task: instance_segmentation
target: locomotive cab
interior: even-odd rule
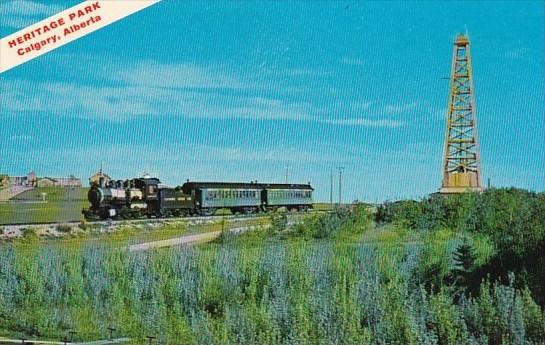
[[[145,177],[143,178],[138,178],[133,180],[134,186],[138,189],[142,191],[144,200],[151,201],[158,200],[158,195],[160,180],[156,178],[149,178]]]

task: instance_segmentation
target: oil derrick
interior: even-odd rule
[[[482,191],[480,172],[480,160],[478,148],[476,121],[473,91],[473,86],[469,40],[467,35],[459,34],[454,43],[453,56],[450,81],[450,89],[447,124],[443,161],[443,174],[442,185],[438,193],[445,194],[452,194],[470,191]]]

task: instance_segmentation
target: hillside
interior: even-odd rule
[[[107,242],[66,249],[52,245],[16,244],[0,248],[0,291],[11,291],[0,300],[0,315],[16,317],[0,317],[0,328],[5,334],[60,338],[66,329],[75,330],[78,340],[104,338],[108,327],[114,327],[119,335],[130,336],[135,344],[142,343],[147,335],[156,336],[161,343],[192,344],[465,344],[542,344],[545,337],[545,317],[542,298],[545,252],[544,219],[534,217],[545,208],[544,195],[512,189],[448,198],[429,197],[421,201],[381,205],[375,218],[364,207],[342,208],[326,215],[307,215],[303,223],[289,225],[285,214],[271,215],[270,226],[240,235],[225,235],[213,243],[192,247],[178,247],[130,252],[107,246]],[[515,231],[524,235],[513,238]]]
[[[88,206],[87,197],[88,188],[72,188],[50,187],[43,188],[34,188],[24,192],[10,199],[8,203],[0,203],[0,224],[24,223],[35,222],[72,221],[77,221],[81,219],[81,209]]]

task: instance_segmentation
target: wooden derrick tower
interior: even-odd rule
[[[473,191],[482,191],[480,171],[480,163],[475,112],[470,51],[470,44],[467,35],[459,34],[454,43],[453,56],[450,81],[450,90],[446,133],[445,137],[442,176],[442,185],[438,193],[445,194],[452,194]]]

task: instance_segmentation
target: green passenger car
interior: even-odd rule
[[[195,201],[195,207],[198,212],[203,215],[213,214],[217,209],[228,209],[235,213],[251,213],[265,211],[281,207],[285,207],[290,210],[299,210],[303,211],[312,208],[312,196],[313,188],[308,184],[269,184],[253,182],[249,183],[215,182],[185,182],[182,187],[184,193],[192,196]]]
[[[266,186],[265,193],[265,207],[270,208],[286,207],[288,209],[307,210],[312,208],[312,196],[313,188],[309,185],[277,184]]]

